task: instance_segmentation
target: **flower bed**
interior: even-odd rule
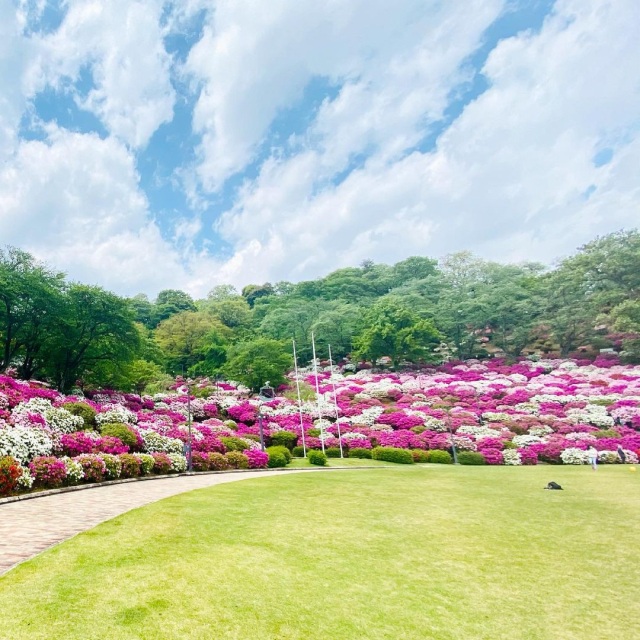
[[[285,445],[292,450],[305,444],[307,450],[342,448],[364,456],[377,448],[407,450],[410,459],[446,462],[454,444],[458,452],[470,452],[464,460],[483,460],[488,465],[585,464],[587,447],[597,448],[599,464],[619,464],[618,445],[623,448],[627,463],[636,464],[640,450],[640,367],[623,366],[611,361],[586,364],[570,360],[523,361],[511,366],[497,360],[486,362],[451,363],[426,373],[319,372],[320,399],[303,403],[301,416],[295,402],[279,396],[261,406],[265,444]],[[177,473],[187,469],[186,446],[190,440],[195,469],[266,468],[270,457],[259,449],[258,401],[230,381],[215,388],[205,380],[199,381],[198,396],[211,387],[210,397],[192,397],[189,417],[186,390],[177,380],[175,391],[152,397],[106,390],[89,393],[87,397],[69,396],[5,376],[0,376],[0,458],[3,462],[1,490],[5,495],[22,491],[158,473]],[[315,388],[314,374],[303,371],[301,375]]]

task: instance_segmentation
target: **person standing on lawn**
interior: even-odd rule
[[[590,445],[587,451],[589,463],[594,471],[597,470],[598,453],[594,446]]]
[[[619,457],[622,464],[625,464],[626,460],[626,455],[621,445],[619,444],[617,448],[617,453]]]

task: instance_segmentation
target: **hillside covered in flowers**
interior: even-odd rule
[[[510,366],[499,360],[450,364],[420,373],[340,372],[320,369],[317,380],[319,396],[308,392],[317,385],[314,372],[299,372],[306,400],[300,406],[295,400],[295,380],[290,376],[290,386],[278,389],[280,395],[266,402],[249,394],[248,390],[234,383],[215,383],[203,378],[188,386],[180,379],[171,391],[151,397],[105,390],[70,397],[36,383],[0,376],[0,491],[4,494],[143,475],[185,472],[187,443],[191,441],[193,470],[198,471],[267,467],[270,457],[259,444],[260,422],[266,444],[286,444],[297,456],[313,449],[324,449],[329,456],[345,456],[368,457],[385,448],[407,450],[416,462],[451,462],[452,444],[464,460],[463,452],[473,452],[470,463],[498,465],[587,463],[586,447],[595,445],[601,463],[619,463],[618,445],[622,447],[627,463],[637,463],[640,452],[640,367],[619,364],[617,360],[600,358],[591,364],[573,360],[525,360]]]

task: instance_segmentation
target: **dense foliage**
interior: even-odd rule
[[[596,357],[602,348],[619,353],[623,362],[640,362],[640,233],[635,230],[614,233],[592,241],[550,270],[539,264],[504,264],[482,260],[466,252],[448,256],[439,262],[419,255],[389,266],[365,260],[359,267],[342,268],[314,281],[250,284],[239,293],[231,285],[216,285],[205,299],[195,300],[180,290],[163,290],[153,302],[142,294],[126,300],[98,288],[66,282],[64,275],[37,262],[30,254],[11,247],[0,252],[0,372],[16,369],[20,378],[46,380],[61,390],[109,387],[138,392],[167,390],[175,374],[232,378],[256,392],[268,380],[277,387],[291,365],[291,340],[295,338],[300,364],[311,359],[311,334],[315,335],[318,357],[327,359],[330,344],[334,361],[398,369],[470,358],[505,357],[513,359],[534,353],[546,357]]]

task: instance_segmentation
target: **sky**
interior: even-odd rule
[[[99,285],[124,296],[176,288],[202,298],[215,286],[314,279],[364,261],[392,264],[414,254],[438,258],[463,249],[497,262],[537,261],[550,265],[598,235],[640,226],[640,2],[627,0],[269,0],[0,0],[0,245],[18,246],[77,281]]]

